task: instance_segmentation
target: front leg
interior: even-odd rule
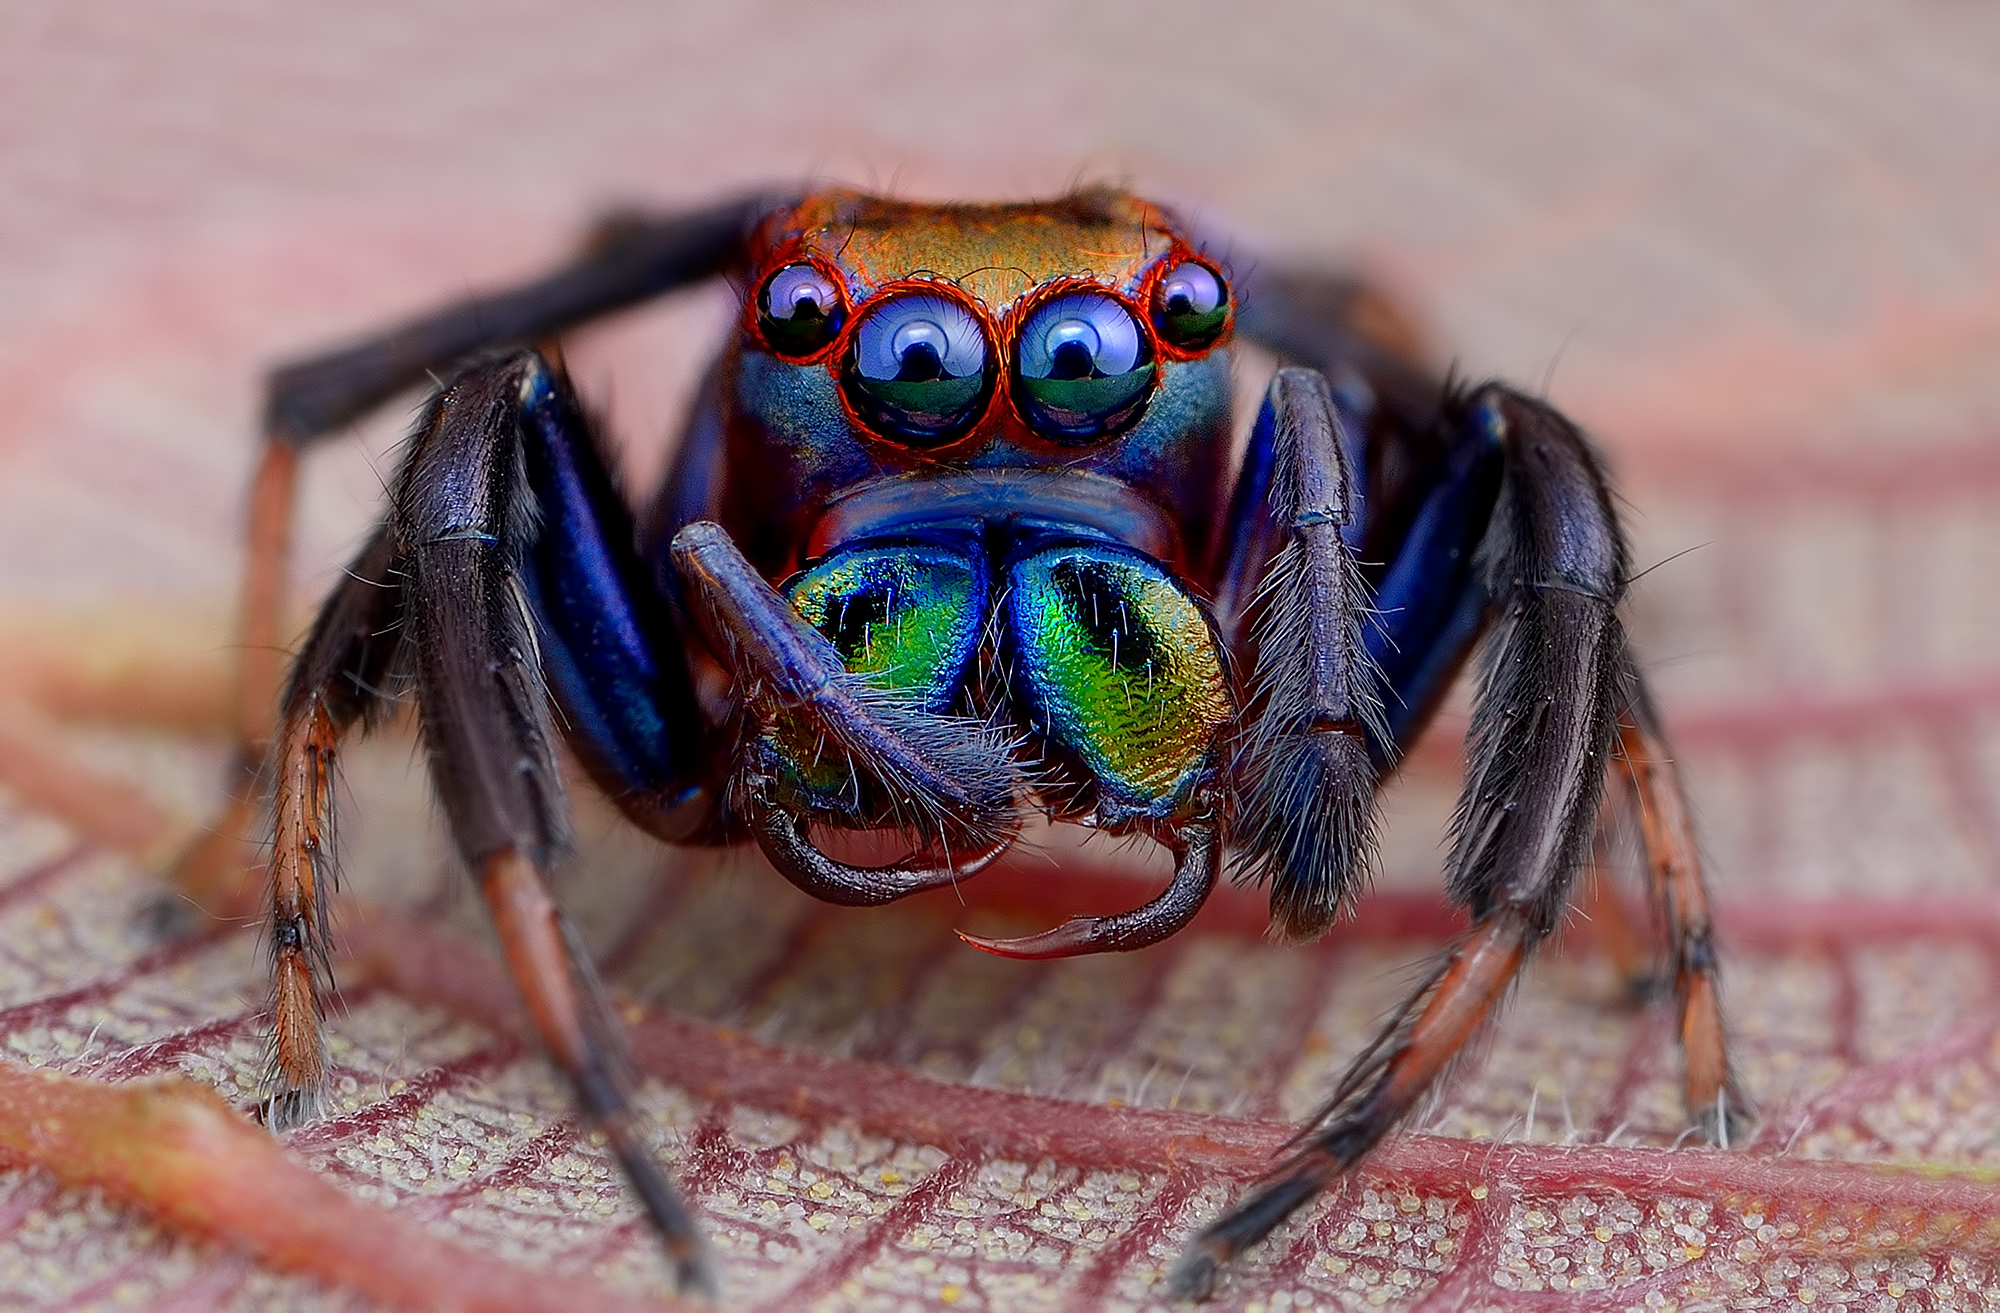
[[[323,613],[295,672],[280,737],[273,874],[275,968],[272,1120],[289,1124],[312,1114],[325,1079],[313,969],[323,955],[332,827],[329,779],[339,733],[383,702],[399,671],[414,677],[433,782],[459,853],[489,905],[506,960],[547,1049],[569,1077],[585,1114],[601,1129],[662,1233],[684,1286],[711,1287],[702,1241],[675,1190],[637,1137],[631,1105],[635,1084],[620,1025],[577,938],[548,893],[545,872],[569,842],[568,809],[553,750],[543,657],[549,665],[583,754],[625,774],[627,810],[646,814],[645,790],[680,799],[683,787],[650,785],[649,769],[691,750],[662,742],[635,757],[635,745],[653,720],[683,721],[692,709],[619,710],[619,696],[658,697],[667,654],[646,650],[641,635],[658,629],[658,599],[625,595],[618,588],[632,550],[594,516],[590,502],[565,505],[552,470],[601,475],[585,434],[559,422],[574,413],[565,384],[531,353],[478,362],[445,387],[426,410],[394,489],[391,516]],[[562,604],[539,610],[530,598],[593,596],[630,640],[612,645]],[[596,550],[604,570],[581,568]]]
[[[1238,796],[1231,832],[1246,877],[1271,884],[1271,927],[1289,941],[1309,940],[1327,931],[1345,895],[1372,860],[1375,771],[1369,743],[1387,744],[1377,673],[1364,651],[1361,622],[1369,600],[1350,542],[1359,509],[1339,417],[1325,378],[1314,371],[1292,367],[1274,377],[1253,438],[1253,447],[1270,444],[1275,460],[1269,507],[1283,544],[1265,572],[1252,613],[1250,639],[1254,652],[1250,728],[1235,765]]]
[[[1478,567],[1496,613],[1482,657],[1480,689],[1468,746],[1470,763],[1455,822],[1447,885],[1453,899],[1471,910],[1474,922],[1463,941],[1443,957],[1355,1064],[1301,1137],[1299,1150],[1278,1173],[1196,1237],[1173,1271],[1172,1288],[1182,1296],[1206,1295],[1219,1268],[1346,1172],[1415,1107],[1490,1015],[1537,945],[1555,927],[1588,851],[1617,726],[1619,683],[1629,658],[1615,607],[1626,576],[1626,551],[1598,459],[1578,430],[1541,402],[1495,387],[1473,402],[1495,405],[1502,426],[1507,469]]]
[[[395,490],[391,520],[407,563],[407,607],[421,720],[434,782],[458,849],[488,902],[507,962],[545,1045],[568,1076],[587,1115],[602,1131],[663,1235],[683,1286],[712,1292],[713,1281],[698,1230],[684,1205],[636,1133],[631,1103],[636,1079],[624,1052],[623,1030],[588,958],[545,887],[549,865],[569,844],[567,804],[555,763],[540,655],[523,575],[534,529],[522,436],[547,372],[537,357],[520,353],[471,367],[439,395],[420,424],[420,435]]]

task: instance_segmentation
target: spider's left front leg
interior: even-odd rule
[[[1481,660],[1481,680],[1448,872],[1448,893],[1472,912],[1473,924],[1343,1077],[1285,1167],[1198,1235],[1173,1271],[1173,1289],[1183,1295],[1205,1295],[1219,1268],[1346,1172],[1415,1107],[1491,1014],[1536,947],[1557,924],[1588,851],[1616,730],[1621,677],[1628,667],[1625,636],[1614,610],[1626,576],[1626,551],[1599,461],[1580,432],[1545,404],[1496,386],[1462,406],[1493,405],[1504,426],[1505,473],[1478,563],[1495,618]]]
[[[325,865],[331,834],[330,763],[341,732],[375,702],[385,675],[406,667],[413,672],[433,782],[459,853],[487,901],[508,966],[538,1032],[663,1234],[683,1286],[711,1287],[701,1238],[678,1194],[638,1137],[632,1106],[635,1084],[620,1026],[587,955],[548,891],[545,872],[569,843],[568,807],[554,757],[545,676],[555,687],[585,763],[633,819],[670,838],[700,829],[712,796],[701,786],[699,728],[685,667],[658,596],[629,587],[640,571],[622,503],[617,503],[567,384],[532,351],[477,360],[439,391],[420,421],[395,484],[389,520],[321,616],[288,691],[276,758],[276,839],[272,860],[277,987],[274,1020],[274,1121],[308,1117],[324,1079],[311,966],[324,945]]]

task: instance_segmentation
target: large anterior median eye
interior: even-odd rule
[[[1035,311],[1021,328],[1017,349],[1017,396],[1031,423],[1046,436],[1063,443],[1089,442],[1126,427],[1143,407],[1154,372],[1146,337],[1129,311],[1115,299],[1099,293],[1081,292],[1057,297]]]
[[[945,296],[908,294],[891,296],[868,310],[857,329],[845,372],[849,396],[858,411],[883,436],[921,447],[939,446],[956,439],[975,421],[991,382],[990,353],[980,322],[964,306]]]
[[[1152,310],[1155,326],[1165,340],[1180,348],[1194,350],[1208,346],[1219,337],[1228,321],[1229,303],[1226,285],[1216,273],[1205,265],[1189,261],[1169,269],[1157,285]]]
[[[827,346],[838,333],[846,315],[838,288],[821,270],[810,264],[795,264],[779,270],[766,281],[759,302],[759,324],[766,339],[777,354],[788,357],[807,357]]]

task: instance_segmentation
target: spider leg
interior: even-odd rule
[[[579,258],[557,272],[509,290],[464,300],[337,350],[281,365],[267,382],[264,429],[246,524],[246,569],[238,618],[240,662],[233,715],[236,750],[229,801],[169,871],[170,880],[199,905],[225,911],[240,895],[244,843],[257,814],[256,772],[267,756],[286,661],[285,597],[300,455],[303,449],[462,358],[497,346],[537,341],[615,309],[718,275],[736,259],[746,236],[763,215],[782,203],[781,197],[753,196],[674,216],[615,216],[604,221]]]
[[[1468,746],[1470,763],[1455,822],[1446,888],[1453,900],[1470,908],[1474,923],[1348,1073],[1301,1138],[1298,1152],[1270,1179],[1199,1234],[1173,1270],[1172,1289],[1183,1296],[1207,1294],[1218,1269],[1346,1171],[1413,1109],[1493,1011],[1535,947],[1559,922],[1575,877],[1587,857],[1616,730],[1619,685],[1627,664],[1624,634],[1614,610],[1626,573],[1626,552],[1599,461],[1580,432],[1541,402],[1495,387],[1472,403],[1490,402],[1502,425],[1507,468],[1478,566],[1496,615],[1481,661],[1481,684]]]
[[[1254,658],[1248,735],[1234,762],[1238,805],[1231,832],[1243,877],[1271,883],[1271,927],[1289,941],[1314,939],[1330,926],[1343,897],[1371,860],[1376,771],[1370,745],[1388,743],[1375,670],[1363,647],[1362,618],[1370,602],[1348,537],[1359,511],[1341,420],[1325,378],[1316,371],[1291,367],[1275,375],[1260,416],[1254,447],[1272,446],[1276,459],[1270,493],[1272,516],[1285,532],[1250,611]]]
[[[333,788],[339,740],[355,722],[381,714],[392,701],[384,691],[393,684],[402,653],[399,623],[403,601],[398,558],[390,532],[384,527],[366,545],[320,613],[286,687],[273,761],[273,840],[269,863],[269,942],[273,990],[263,1119],[278,1130],[312,1121],[324,1106],[327,1080],[320,988],[330,982],[330,893],[337,882]]]
[[[769,759],[754,740],[740,769],[740,804],[765,854],[788,879],[818,897],[852,905],[875,904],[950,882],[988,862],[1012,841],[1017,774],[1007,739],[980,723],[915,707],[848,671],[833,644],[809,625],[755,569],[719,525],[697,520],[674,535],[671,555],[704,631],[757,715],[767,716],[782,705],[800,711],[861,772],[882,783],[923,848],[946,847],[942,865],[926,865],[921,852],[890,866],[855,868],[822,853],[804,837],[804,819],[780,796],[782,763]],[[960,855],[949,852],[953,839],[963,846]]]
[[[272,749],[275,714],[288,658],[282,633],[286,579],[294,518],[299,446],[269,432],[262,442],[248,507],[244,577],[238,615],[238,664],[231,713],[233,746],[228,797],[219,813],[209,819],[196,839],[175,856],[165,873],[169,884],[192,904],[216,916],[231,916],[245,909],[248,891],[241,875],[248,868],[246,840],[258,815],[260,770]]]
[[[531,539],[537,532],[532,470],[521,439],[535,430],[538,403],[554,385],[537,356],[519,353],[478,363],[454,379],[429,405],[394,492],[390,521],[404,569],[405,616],[433,780],[459,851],[489,904],[506,958],[544,1044],[569,1077],[586,1114],[603,1133],[663,1235],[684,1287],[713,1288],[699,1232],[676,1192],[638,1138],[631,1105],[636,1079],[624,1054],[623,1032],[587,956],[546,890],[545,872],[569,842],[567,803],[552,751],[548,705],[530,593]]]
[[[1669,961],[1679,1013],[1679,1037],[1684,1057],[1684,1092],[1689,1120],[1707,1140],[1723,1147],[1746,1144],[1756,1125],[1756,1113],[1731,1069],[1717,983],[1717,956],[1707,887],[1679,773],[1649,693],[1635,667],[1626,671],[1624,705],[1619,722],[1619,769],[1629,779],[1647,861],[1648,882],[1657,917],[1667,930]]]
[[[674,215],[614,214],[600,223],[578,259],[553,273],[514,288],[457,302],[341,348],[280,366],[271,376],[265,414],[266,431],[279,440],[300,446],[358,418],[406,388],[466,357],[495,348],[531,344],[604,314],[724,273],[739,256],[744,240],[765,215],[787,204],[787,197],[753,195]]]

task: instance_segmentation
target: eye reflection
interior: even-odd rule
[[[808,356],[828,345],[837,335],[845,317],[839,290],[821,270],[810,264],[796,264],[781,269],[766,282],[759,301],[759,323],[767,341],[778,354],[791,357]]]
[[[1156,327],[1165,340],[1184,349],[1198,349],[1213,343],[1220,335],[1228,321],[1229,305],[1227,289],[1221,278],[1205,265],[1190,261],[1168,270],[1157,286],[1152,312]]]
[[[990,385],[990,353],[981,322],[958,302],[943,296],[910,294],[893,296],[868,309],[857,328],[845,372],[849,398],[880,434],[921,447],[942,445],[960,436],[976,417]]]
[[[1092,441],[1128,426],[1143,409],[1153,374],[1148,346],[1140,326],[1121,302],[1101,293],[1081,292],[1058,297],[1037,309],[1021,328],[1017,349],[1016,396],[1029,419],[1044,436],[1069,445]]]

